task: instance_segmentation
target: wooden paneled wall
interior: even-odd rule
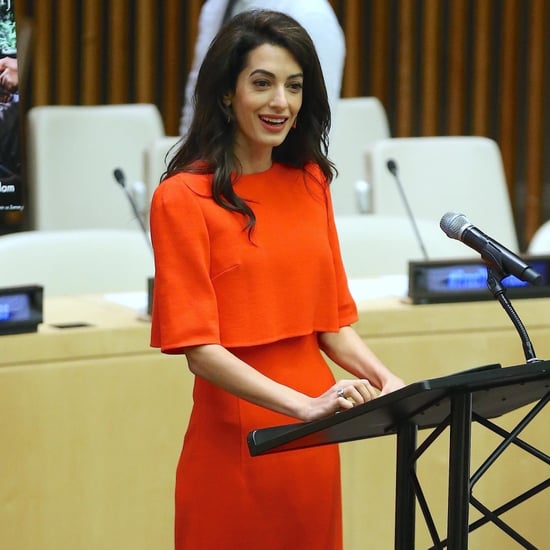
[[[550,23],[550,7],[546,0],[331,0],[345,31],[348,51],[343,88],[343,96],[373,95],[379,97],[387,109],[393,136],[474,134],[491,137],[500,144],[520,239],[524,245],[542,221],[550,217],[550,207],[543,203],[548,194],[549,162],[543,156],[549,144],[549,116],[544,107],[550,63],[548,34]],[[192,56],[200,0],[16,0],[17,20],[32,25],[32,41],[29,71],[22,94],[25,107],[47,104],[87,104],[133,102],[151,102],[159,105],[168,135],[177,133],[183,91]]]

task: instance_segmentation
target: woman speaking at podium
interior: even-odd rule
[[[246,436],[251,430],[298,420],[309,421],[325,417],[401,387],[403,383],[378,360],[349,325],[358,317],[346,280],[333,219],[329,189],[333,169],[325,153],[331,116],[319,61],[309,35],[297,22],[280,12],[252,11],[236,15],[218,34],[210,46],[198,76],[195,94],[196,109],[190,130],[173,157],[151,203],[151,229],[156,262],[151,344],[170,354],[185,354],[190,369],[194,374],[193,407],[176,474],[175,505],[176,550],[240,549],[342,549],[339,455],[336,445],[256,457],[248,455]],[[322,352],[354,376],[336,383]]]

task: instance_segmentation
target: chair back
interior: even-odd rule
[[[332,127],[330,135],[329,158],[335,163],[338,173],[331,187],[335,214],[342,215],[358,214],[369,210],[369,205],[364,203],[368,197],[360,187],[366,178],[364,162],[364,148],[375,141],[391,136],[386,113],[381,101],[374,97],[356,97],[354,98],[342,98],[338,101],[337,106],[332,118]]]
[[[527,250],[528,254],[538,255],[546,255],[550,254],[550,221],[545,221],[537,230],[530,241],[528,245]]]
[[[147,188],[149,191],[149,201],[154,190],[158,185],[162,176],[165,172],[169,161],[175,150],[177,144],[180,139],[180,136],[163,136],[154,140],[145,151],[145,179]]]
[[[462,213],[477,227],[512,250],[518,251],[518,242],[514,219],[500,151],[496,142],[488,138],[472,136],[443,136],[437,137],[388,138],[372,144],[366,151],[365,159],[368,177],[372,193],[373,213],[387,215],[406,216],[407,212],[395,179],[386,166],[389,159],[393,159],[397,163],[398,175],[414,216],[437,223],[446,212]]]
[[[130,229],[138,227],[138,222],[121,187],[114,181],[113,172],[118,167],[124,173],[128,190],[136,183],[144,180],[144,156],[146,148],[156,139],[165,133],[158,108],[151,104],[127,104],[122,105],[70,106],[41,106],[30,109],[27,120],[27,161],[28,165],[30,225],[34,230],[61,230],[83,228],[109,228]]]
[[[114,292],[147,291],[147,278],[152,277],[154,273],[153,255],[143,235],[139,230],[109,229],[79,229],[81,230],[28,231],[0,236],[0,256],[4,268],[0,272],[0,286],[5,287],[37,284],[43,286],[46,296],[52,296]]]
[[[424,261],[422,249],[409,219],[401,216],[371,214],[367,215],[335,216],[335,220],[338,233],[343,261],[349,278],[364,278],[388,275],[408,275],[408,262],[414,260]],[[427,220],[417,219],[416,224],[424,245],[433,259],[451,259],[474,257],[476,252],[457,241],[450,239],[441,231],[438,224]]]

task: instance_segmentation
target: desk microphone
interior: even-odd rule
[[[425,261],[428,261],[429,259],[422,237],[417,226],[415,218],[413,214],[400,179],[398,173],[398,169],[396,161],[392,159],[389,159],[386,165],[388,170],[393,176],[398,188],[402,200],[405,207],[414,232]]]
[[[117,182],[123,189],[128,200],[131,206],[133,212],[136,217],[147,242],[149,248],[152,248],[148,232],[146,228],[141,214],[137,204],[133,197],[129,191],[126,185],[126,179],[122,169],[116,168],[113,172],[114,177]]]
[[[489,265],[498,267],[500,271],[504,271],[504,275],[513,275],[520,280],[529,283],[537,285],[543,281],[541,275],[527,264],[524,260],[508,249],[482,232],[476,227],[462,214],[449,212],[444,214],[440,221],[440,226],[447,236],[462,242],[480,254],[481,256]]]

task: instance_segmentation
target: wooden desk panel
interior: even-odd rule
[[[3,352],[0,358],[0,430],[3,442],[0,458],[0,547],[12,550],[55,550],[168,549],[173,546],[173,479],[185,427],[191,406],[192,377],[186,367],[184,358],[164,356],[149,347],[150,324],[142,321],[132,310],[93,297],[53,299],[46,304],[45,321],[38,333],[1,337]],[[90,327],[58,329],[49,323],[86,322]]]

